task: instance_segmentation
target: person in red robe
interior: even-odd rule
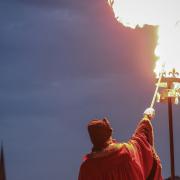
[[[78,180],[162,180],[161,172],[162,168],[160,160],[155,150],[154,145],[154,137],[153,128],[151,122],[155,114],[155,110],[149,107],[144,113],[143,117],[140,121],[133,135],[129,141],[125,143],[119,143],[115,141],[112,137],[112,129],[108,119],[95,119],[91,121],[88,125],[88,130],[91,141],[93,145],[92,152],[86,155],[82,164],[80,168]]]

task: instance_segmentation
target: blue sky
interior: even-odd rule
[[[104,0],[79,0],[75,2],[71,0],[61,1],[56,0],[34,1],[26,0],[22,1],[0,0],[0,113],[1,117],[0,124],[0,137],[3,141],[5,153],[7,176],[8,180],[51,180],[67,179],[72,180],[77,179],[79,168],[83,155],[90,151],[91,147],[86,130],[86,124],[93,118],[109,117],[114,130],[114,136],[120,141],[125,141],[130,138],[144,110],[149,106],[155,87],[155,78],[153,72],[155,58],[153,53],[156,43],[156,27],[146,26],[142,29],[138,28],[134,30],[124,27],[115,20],[111,10]],[[157,115],[154,121],[156,148],[161,158],[163,166],[163,174],[166,178],[170,174],[168,133],[167,106],[158,104],[156,108]],[[180,174],[180,166],[179,157],[180,147],[177,141],[180,125],[178,121],[180,107],[176,106],[174,110],[174,126],[176,165],[176,174]]]

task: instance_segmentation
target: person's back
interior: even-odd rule
[[[112,130],[108,121],[106,120],[103,121],[99,120],[92,121],[88,126],[88,130],[90,135],[91,140],[94,146],[92,152],[85,157],[84,161],[81,166],[79,174],[79,180],[162,180],[161,171],[161,164],[159,159],[154,150],[153,145],[153,131],[152,126],[148,118],[143,118],[139,124],[134,134],[130,140],[126,143],[118,143],[112,140],[111,136],[112,134]],[[111,133],[107,132],[109,128]],[[105,126],[103,125],[105,121]]]
[[[81,167],[81,172],[82,172],[79,178],[81,180],[109,180],[128,180],[132,179],[137,180],[142,180],[144,179],[137,164],[134,163],[130,153],[127,148],[125,144],[121,144],[117,145],[115,143],[114,147],[110,147],[113,148],[106,151],[107,152],[102,152],[94,155],[90,155],[85,158],[87,158],[84,162]]]

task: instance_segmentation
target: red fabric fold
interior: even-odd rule
[[[112,144],[107,148],[104,151],[96,153],[92,153],[86,156],[85,160],[82,164],[80,168],[79,176],[78,180],[146,180],[151,172],[155,160],[157,164],[154,174],[154,178],[151,180],[162,180],[161,171],[161,164],[160,160],[155,151],[154,146],[154,141],[153,128],[150,121],[146,119],[142,119],[139,123],[135,132],[131,139],[126,143],[116,143]]]

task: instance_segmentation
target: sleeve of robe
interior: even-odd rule
[[[140,164],[138,164],[141,169],[141,170],[144,175],[144,177],[146,180],[151,173],[152,168],[155,164],[155,168],[153,168],[154,174],[154,180],[160,180],[162,179],[161,174],[161,164],[159,158],[156,153],[154,147],[154,137],[153,128],[151,122],[147,118],[143,118],[138,125],[136,130],[134,134],[128,144],[133,147],[131,148],[129,148],[134,157],[135,161],[139,163]]]
[[[117,180],[115,179],[122,180],[162,180],[161,173],[161,168],[159,160],[158,165],[155,170],[155,175],[151,178],[147,178],[152,170],[153,165],[153,161],[155,154],[154,145],[153,128],[150,121],[147,119],[143,118],[139,123],[137,127],[135,132],[130,140],[126,143],[121,143],[121,148],[117,152],[107,157],[101,158],[96,158],[85,160],[80,169],[79,176],[78,180]],[[110,176],[115,173],[117,178],[114,178],[114,176]],[[106,176],[103,175],[106,174]],[[158,161],[158,156],[157,159]]]

